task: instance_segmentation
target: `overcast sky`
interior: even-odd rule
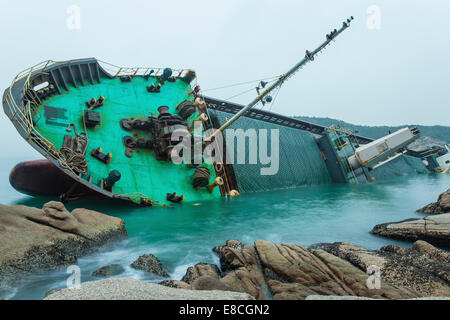
[[[412,0],[327,0],[317,1],[285,0],[169,1],[98,0],[76,1],[0,1],[0,33],[2,37],[2,52],[0,82],[2,89],[6,89],[16,74],[22,70],[44,60],[65,60],[88,57],[94,57],[121,66],[153,66],[196,69],[201,87],[205,89],[277,75],[286,71],[303,57],[306,49],[312,50],[324,41],[326,33],[342,25],[342,21],[351,15],[355,17],[352,27],[345,32],[312,63],[298,73],[283,86],[271,111],[283,114],[328,117],[340,119],[357,124],[380,125],[418,124],[431,125],[450,125],[450,2],[443,0],[416,1]],[[17,134],[5,115],[0,113],[0,146],[2,153],[8,148],[10,154],[30,154],[31,149]],[[71,15],[67,11],[70,4],[80,7],[80,29],[68,29],[67,22]],[[208,91],[209,95],[220,98],[227,98],[245,90],[250,86],[244,86],[222,91]],[[254,97],[255,91],[233,100],[244,104]]]

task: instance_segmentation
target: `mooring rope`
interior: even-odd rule
[[[86,160],[84,154],[80,153],[78,153],[69,148],[65,147],[61,147],[59,151],[62,158],[58,159],[58,160],[62,167],[68,169],[72,170],[78,173],[85,174],[87,174],[88,170],[88,165]]]

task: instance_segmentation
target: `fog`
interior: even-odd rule
[[[450,100],[449,96],[450,74],[450,2],[437,0],[427,1],[398,0],[284,1],[131,1],[100,0],[82,1],[9,1],[1,0],[0,27],[2,38],[1,87],[6,90],[17,73],[44,60],[63,60],[92,57],[121,66],[147,66],[181,68],[191,68],[196,70],[201,88],[206,89],[278,75],[286,71],[303,57],[306,49],[312,50],[325,40],[325,34],[341,25],[352,14],[355,18],[351,27],[311,63],[283,85],[271,110],[285,115],[300,115],[336,118],[357,124],[376,125],[420,124],[427,125],[450,125]],[[7,117],[1,112],[0,121],[0,145],[3,157],[14,156],[37,156],[36,152],[18,135]],[[225,90],[205,91],[207,95],[225,99],[252,87],[248,85]],[[81,10],[79,28],[71,28],[74,12],[68,10],[72,4]],[[256,96],[254,91],[232,100],[244,104]]]

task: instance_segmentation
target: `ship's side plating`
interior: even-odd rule
[[[257,109],[252,109],[245,115],[237,120],[229,129],[254,130],[258,133],[261,128],[269,131],[276,128],[279,132],[279,171],[273,175],[261,175],[261,169],[268,166],[263,164],[239,164],[233,163],[231,166],[234,172],[239,190],[243,192],[254,192],[319,184],[334,183],[364,183],[403,175],[428,172],[420,157],[407,154],[406,149],[401,152],[394,153],[396,157],[374,169],[362,167],[353,170],[347,159],[355,154],[355,150],[360,146],[372,143],[373,139],[356,135],[344,129],[332,127],[328,128],[274,113]],[[244,106],[211,98],[205,98],[211,115],[218,126],[222,125],[234,114],[240,111]],[[248,160],[249,142],[248,139],[245,143],[247,162]],[[237,154],[238,144],[233,144],[235,149],[232,153]]]

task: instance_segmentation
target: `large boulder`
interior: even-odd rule
[[[308,248],[293,244],[277,244],[260,240],[255,241],[254,245],[245,245],[236,240],[229,240],[224,244],[213,249],[220,257],[222,277],[214,272],[212,276],[208,274],[198,276],[198,266],[205,267],[208,273],[215,268],[208,264],[199,264],[192,268],[183,279],[187,281],[196,278],[192,283],[171,280],[160,282],[165,286],[194,290],[219,290],[245,292],[256,299],[296,300],[307,299],[326,299],[327,295],[333,299],[403,299],[413,299],[423,297],[450,297],[450,255],[445,251],[438,249],[423,241],[417,241],[411,249],[390,245],[375,251],[368,250],[349,243],[318,244]]]
[[[264,275],[260,267],[259,259],[256,252],[255,247],[243,244],[236,240],[228,240],[226,243],[213,249],[219,255],[222,271],[225,275],[219,280],[234,290],[248,293],[257,299],[267,299],[266,290],[268,286],[264,278]]]
[[[161,277],[169,277],[168,270],[161,262],[157,257],[152,254],[144,254],[131,264],[131,268],[132,267],[136,269],[141,270],[157,275]]]
[[[254,246],[240,244],[238,241],[233,240],[214,248],[219,255],[223,277],[218,280],[236,291],[245,292],[257,299],[273,298],[279,300],[296,299],[304,299],[308,296],[315,295],[328,295],[357,296],[394,299],[418,297],[419,293],[407,288],[399,288],[383,281],[380,289],[370,289],[367,285],[368,274],[348,261],[322,250],[314,249],[307,249],[299,245],[285,244],[274,244],[270,242],[259,240],[255,241]]]
[[[203,290],[199,291],[172,288],[156,284],[149,283],[134,279],[105,279],[103,280],[82,283],[80,289],[62,289],[48,295],[44,300],[253,300],[251,296],[245,293],[218,290],[208,291]]]
[[[187,269],[186,273],[181,280],[191,285],[194,281],[203,276],[209,276],[213,278],[220,279],[218,278],[222,275],[219,269],[216,265],[212,264],[204,263],[199,263],[194,266]]]
[[[450,213],[446,214],[439,214],[441,215],[428,216],[422,219],[410,219],[398,222],[386,223],[377,225],[372,229],[371,233],[374,234],[400,240],[411,241],[423,240],[437,246],[450,247]]]
[[[448,190],[439,195],[437,202],[435,202],[431,203],[424,207],[416,211],[418,212],[430,214],[435,214],[450,213],[450,189],[448,189]]]
[[[191,289],[196,290],[212,290],[231,291],[235,291],[231,287],[220,281],[218,278],[206,275],[205,275],[198,278],[192,283],[191,288]]]
[[[299,245],[287,244],[276,244],[259,240],[255,242],[255,247],[261,260],[261,264],[273,296],[275,300],[303,299],[311,295],[319,295],[360,296],[364,297],[396,299],[417,297],[418,295],[415,291],[404,288],[399,288],[382,281],[380,288],[370,288],[367,284],[368,275],[363,271],[347,261],[323,250],[313,249],[307,249]]]
[[[77,257],[90,253],[100,246],[109,241],[122,239],[127,236],[123,219],[109,216],[98,212],[85,209],[78,209],[68,212],[62,203],[52,201],[44,205],[42,209],[18,205],[10,206],[0,204],[0,285],[14,282],[24,274],[41,269],[51,269],[61,265],[75,264]]]
[[[379,250],[375,251],[368,250],[350,243],[344,243],[322,244],[315,246],[336,256],[348,261],[366,273],[371,266],[376,266],[380,271],[380,278],[385,281],[395,286],[400,287],[409,288],[417,292],[422,296],[446,296],[450,297],[450,254],[442,250],[436,248],[427,242],[421,241],[417,241],[411,249],[407,248],[403,248],[395,245],[390,245],[383,247]]]

